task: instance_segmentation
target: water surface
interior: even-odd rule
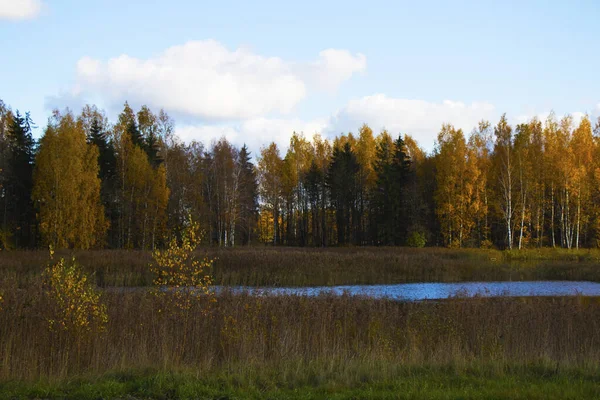
[[[385,285],[352,285],[313,287],[298,287],[260,288],[240,287],[230,288],[234,293],[245,292],[255,295],[290,295],[317,296],[321,294],[329,294],[340,295],[345,294],[366,296],[374,298],[386,298],[409,301],[444,299],[455,296],[466,297],[482,296],[487,297],[497,297],[504,296],[509,297],[532,296],[573,296],[577,295],[590,296],[600,296],[600,283],[581,281],[530,281],[508,282],[471,282],[449,283],[412,283]]]

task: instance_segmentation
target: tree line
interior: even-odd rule
[[[33,121],[28,113],[14,112],[0,100],[0,249],[31,248],[51,245],[57,248],[129,248],[152,249],[184,231],[189,217],[203,225],[206,243],[222,246],[261,244],[296,246],[334,246],[357,245],[528,248],[545,246],[571,248],[600,247],[600,118],[594,126],[587,115],[576,124],[570,115],[559,119],[552,113],[544,122],[535,118],[512,127],[503,115],[495,126],[483,120],[468,135],[449,124],[442,125],[433,151],[427,154],[410,135],[393,136],[384,129],[376,135],[366,123],[355,133],[342,134],[329,141],[316,134],[310,139],[295,132],[284,155],[274,142],[263,147],[254,160],[247,146],[239,148],[222,138],[206,146],[196,140],[185,144],[174,135],[174,121],[163,109],[154,114],[146,105],[136,112],[126,102],[115,123],[110,123],[103,111],[87,104],[78,116],[71,111],[54,111],[38,141],[32,138]]]

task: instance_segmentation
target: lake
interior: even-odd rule
[[[242,287],[228,288],[235,293],[246,292],[255,295],[291,295],[314,296],[325,294],[343,295],[342,294],[367,296],[374,298],[387,298],[406,301],[411,301],[445,299],[453,296],[468,297],[480,296],[487,297],[493,297],[508,296],[512,297],[529,296],[600,296],[600,283],[584,281],[523,281],[505,282],[471,282],[449,283],[412,283],[385,285],[351,285],[320,287],[263,287],[259,288],[251,287]],[[218,288],[217,291],[224,289]]]

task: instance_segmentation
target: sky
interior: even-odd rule
[[[469,133],[482,118],[495,123],[504,112],[513,125],[535,116],[545,119],[549,112],[581,118],[586,113],[594,118],[600,114],[600,81],[597,77],[600,54],[598,50],[600,6],[599,1],[399,1],[306,0],[295,2],[275,1],[109,0],[97,1],[53,0],[0,0],[0,98],[14,110],[30,111],[40,136],[53,108],[79,110],[86,103],[97,104],[114,121],[126,100],[136,109],[145,103],[154,111],[164,108],[176,121],[176,132],[184,141],[199,140],[206,144],[223,136],[237,145],[247,143],[254,153],[273,140],[285,150],[293,131],[332,138],[341,133],[355,132],[366,122],[376,133],[385,128],[393,135],[410,134],[427,150],[431,150],[442,123],[451,123]]]

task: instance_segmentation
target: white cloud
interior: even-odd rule
[[[365,71],[367,66],[366,61],[366,56],[360,53],[354,56],[349,52],[345,50],[331,49],[320,51],[318,60],[308,64],[300,64],[297,69],[300,76],[304,76],[306,80],[311,86],[328,91],[335,91],[341,83],[351,78],[353,74]]]
[[[292,110],[307,94],[307,86],[332,90],[355,73],[366,68],[366,58],[361,53],[355,56],[344,50],[331,49],[320,52],[318,60],[306,63],[286,61],[276,57],[264,57],[242,48],[231,51],[215,40],[189,41],[191,42],[169,48],[157,56],[146,59],[140,59],[125,55],[110,59],[106,62],[87,57],[80,59],[77,65],[77,83],[72,90],[74,94],[84,96],[88,93],[101,93],[109,103],[121,103],[125,100],[147,104],[153,107],[163,107],[168,111],[206,119],[237,120],[261,117],[271,113],[289,114]]]
[[[495,107],[491,104],[484,102],[477,102],[470,104],[447,100],[439,103],[420,100],[392,98],[381,93],[352,100],[332,117],[327,128],[332,135],[350,131],[355,132],[364,122],[377,132],[384,127],[393,135],[401,134],[410,134],[423,146],[429,150],[433,149],[433,144],[443,123],[451,123],[457,128],[462,128],[466,135],[483,119],[492,120],[498,116]]]
[[[367,123],[377,133],[384,127],[393,135],[401,134],[410,134],[428,151],[432,150],[434,142],[443,123],[450,123],[458,128],[462,128],[467,136],[482,118],[494,121],[498,116],[493,105],[484,102],[468,104],[447,100],[440,103],[387,97],[381,93],[350,101],[339,111],[327,118],[305,121],[298,119],[282,119],[254,118],[246,120],[237,125],[225,124],[195,126],[189,125],[179,127],[176,133],[186,142],[195,139],[207,144],[223,136],[240,147],[245,142],[254,153],[272,141],[276,142],[282,151],[288,148],[290,138],[293,132],[302,132],[310,139],[316,132],[326,137],[331,138],[341,133],[356,132],[363,123]]]
[[[322,132],[326,126],[326,120],[303,121],[299,119],[270,119],[261,117],[247,120],[238,125],[223,124],[209,125],[190,125],[178,126],[176,129],[176,134],[179,138],[188,143],[193,140],[199,141],[208,146],[212,141],[225,137],[232,143],[240,147],[246,143],[255,156],[259,153],[261,147],[265,146],[272,142],[277,144],[283,156],[289,145],[290,139],[294,131],[298,133],[302,133],[311,140],[314,134]]]
[[[0,0],[0,19],[17,20],[30,19],[38,16],[41,10],[42,6],[41,0]]]

